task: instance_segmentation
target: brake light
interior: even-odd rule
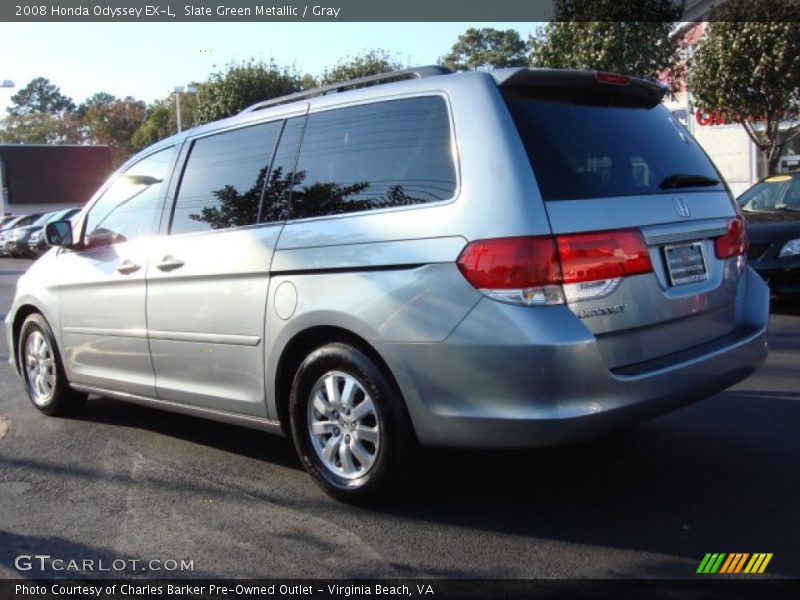
[[[630,83],[631,79],[629,76],[606,72],[596,72],[596,78],[598,82],[616,85],[626,85]]]
[[[623,277],[652,271],[652,266],[646,244],[641,233],[637,230],[618,230],[592,233],[582,233],[556,236],[564,283],[578,283]]]
[[[466,278],[475,287],[481,289],[502,289],[525,288],[545,284],[560,283],[560,274],[556,246],[552,237],[513,237],[484,240],[471,243],[464,250],[458,260],[458,265]]]
[[[743,218],[740,216],[729,221],[728,224],[727,234],[715,239],[715,253],[718,258],[723,259],[742,255],[746,253],[749,245],[749,242]]]
[[[458,266],[464,276],[473,286],[494,299],[525,305],[564,303],[564,289],[562,285],[613,279],[653,271],[645,241],[638,230],[616,230],[612,231],[551,236],[500,238],[471,242],[462,252],[457,261]],[[574,292],[574,286],[569,286],[569,291]]]

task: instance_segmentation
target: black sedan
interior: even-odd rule
[[[750,241],[748,256],[749,263],[767,282],[774,293],[781,295],[800,295],[800,172],[769,177],[757,183],[742,194],[737,201],[747,222],[747,231]]]

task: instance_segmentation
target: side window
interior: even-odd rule
[[[212,135],[194,141],[181,180],[172,221],[171,233],[176,234],[230,228],[257,223],[259,206],[271,155],[282,125],[280,121],[253,126]]]
[[[93,206],[86,217],[85,242],[88,247],[120,243],[156,233],[162,208],[164,184],[173,162],[175,148],[171,147],[155,153],[139,161],[119,176],[103,194]]]
[[[311,114],[308,118],[297,165],[291,203],[291,218],[303,218],[433,202],[453,198],[456,186],[456,179],[447,109],[443,98],[436,96],[387,101]]]

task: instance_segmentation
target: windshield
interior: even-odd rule
[[[55,214],[56,213],[46,213],[38,218],[38,219],[31,224],[34,226],[42,226],[46,224]]]
[[[746,212],[766,212],[782,210],[800,210],[800,177],[793,177],[789,175],[781,175],[768,178],[755,185],[740,196],[737,201],[742,210]]]
[[[24,216],[19,216],[10,220],[1,227],[0,230],[5,230],[14,228],[17,224],[25,218]]]
[[[554,200],[669,193],[689,191],[724,190],[720,175],[688,132],[661,104],[653,105],[610,93],[601,94],[572,89],[546,90],[521,86],[504,88],[502,92],[524,144],[544,200]]]

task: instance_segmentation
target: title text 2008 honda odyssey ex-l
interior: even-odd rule
[[[54,248],[22,275],[6,322],[12,362],[22,376],[33,404],[47,415],[76,410],[91,393],[291,435],[305,467],[330,494],[349,501],[366,500],[396,480],[413,445],[455,447],[525,447],[573,442],[667,411],[722,390],[750,375],[765,358],[768,288],[746,264],[747,238],[728,189],[692,137],[660,103],[665,90],[655,83],[607,73],[525,69],[449,74],[442,69],[426,68],[335,85],[258,104],[233,117],[164,140],[131,159],[97,193],[74,222],[50,223],[46,233]]]

